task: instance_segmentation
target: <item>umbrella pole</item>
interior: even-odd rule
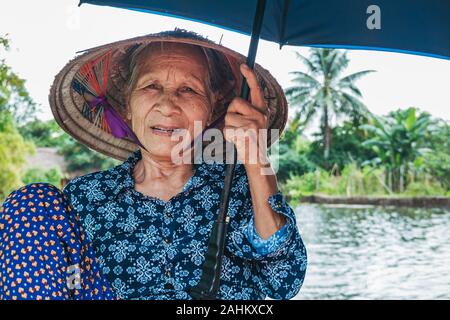
[[[227,163],[225,169],[224,188],[221,195],[221,200],[218,217],[213,226],[210,237],[204,263],[202,269],[202,275],[199,283],[188,290],[193,299],[198,300],[212,300],[217,299],[217,294],[219,290],[222,260],[224,252],[226,234],[229,218],[227,214],[230,197],[230,193],[237,160],[237,151],[234,145],[232,154],[233,158],[232,163]],[[253,25],[250,44],[247,57],[246,63],[252,70],[254,67],[259,40],[263,22],[266,0],[258,0]],[[241,97],[247,101],[250,93],[248,84],[245,78],[243,78],[241,89]]]

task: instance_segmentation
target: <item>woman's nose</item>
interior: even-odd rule
[[[181,110],[176,101],[176,96],[175,98],[176,93],[171,92],[167,92],[162,94],[155,107],[164,115],[167,116],[180,113],[180,109]]]

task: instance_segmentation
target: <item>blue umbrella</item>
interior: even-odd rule
[[[450,1],[446,0],[271,0],[266,3],[264,18],[259,38],[279,43],[280,47],[284,45],[307,46],[390,51],[422,55],[446,59],[450,59]],[[184,1],[178,0],[81,0],[80,3],[87,3],[125,8],[196,21],[250,35],[253,29],[253,22],[258,0],[188,0]]]
[[[81,0],[79,4],[86,3],[117,7],[196,21],[231,30],[251,36],[246,64],[253,69],[259,38],[275,42],[281,46],[286,45],[390,51],[413,54],[445,59],[450,59],[450,0],[270,0],[223,0],[117,0],[113,1],[97,0]],[[226,215],[228,208],[230,192],[236,162],[236,158],[233,163],[226,165],[225,181],[218,218],[215,223],[210,236],[201,279],[198,285],[189,290],[193,299],[215,299],[219,288],[221,266],[228,220]],[[244,77],[242,84],[241,98],[248,99],[249,89]],[[210,124],[209,128],[214,126],[223,119],[223,115]]]

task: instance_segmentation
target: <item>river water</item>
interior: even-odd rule
[[[328,205],[309,205],[303,204],[296,208],[298,226],[308,252],[308,266],[305,281],[300,292],[294,299],[450,299],[450,211],[442,209],[421,209],[386,207]]]

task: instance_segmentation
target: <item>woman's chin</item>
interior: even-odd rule
[[[172,155],[172,151],[176,146],[177,142],[173,141],[174,142],[168,141],[162,141],[161,139],[157,140],[150,139],[146,141],[145,140],[144,147],[145,145],[148,151],[149,149],[149,153],[155,157],[162,159],[171,159]]]

